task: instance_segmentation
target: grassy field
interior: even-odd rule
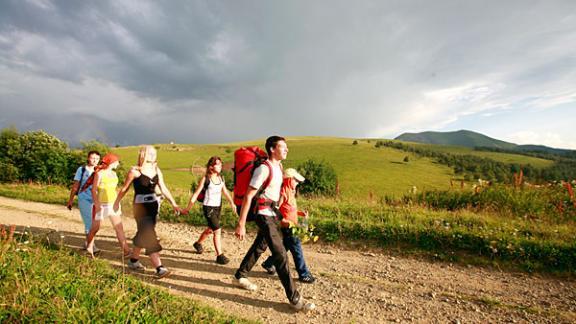
[[[409,154],[411,159],[410,163],[402,163],[403,158],[408,154],[395,149],[377,149],[373,147],[374,142],[369,143],[365,140],[360,141],[358,145],[352,145],[352,139],[326,138],[288,138],[290,154],[285,163],[285,167],[294,167],[308,159],[323,160],[331,164],[337,172],[342,196],[348,198],[366,198],[370,195],[377,196],[386,194],[393,195],[402,195],[416,185],[419,189],[444,189],[449,186],[449,182],[453,175],[453,171],[449,168],[435,163],[428,159],[418,158]],[[159,163],[165,175],[165,179],[170,188],[186,191],[197,176],[190,172],[192,166],[203,166],[211,155],[218,155],[226,162],[233,162],[233,151],[243,145],[261,145],[262,141],[214,145],[156,145],[159,150]],[[130,165],[135,164],[138,147],[126,147],[114,149],[126,163]]]
[[[441,189],[449,189],[450,179],[455,178],[453,170],[446,166],[438,164],[427,158],[421,158],[409,153],[386,147],[378,149],[374,148],[375,140],[358,140],[358,145],[352,145],[353,139],[343,138],[309,137],[287,137],[290,152],[284,167],[294,167],[308,159],[323,160],[331,164],[338,175],[342,198],[364,199],[387,195],[400,196],[406,193],[415,185],[419,191]],[[175,145],[157,144],[159,164],[165,175],[165,179],[169,187],[180,193],[188,192],[190,185],[200,175],[191,173],[192,166],[204,166],[210,156],[219,155],[225,163],[233,163],[233,151],[241,146],[256,145],[263,146],[264,139],[249,142],[208,145],[180,144]],[[485,157],[503,162],[530,164],[540,167],[546,167],[552,164],[552,161],[514,154],[476,151],[462,147],[436,146],[427,145],[432,149],[459,154],[470,154]],[[138,147],[121,147],[113,150],[120,155],[125,165],[130,166],[136,163]],[[405,156],[409,157],[410,163],[402,162]]]
[[[532,271],[576,273],[576,222],[572,210],[568,210],[564,217],[549,210],[538,194],[506,190],[488,194],[486,199],[492,199],[501,206],[492,205],[488,200],[488,207],[468,207],[468,203],[461,204],[462,194],[442,195],[438,199],[448,199],[448,207],[453,200],[462,206],[450,211],[441,206],[431,208],[425,204],[401,203],[390,203],[382,198],[376,198],[371,201],[354,199],[300,198],[299,203],[300,208],[308,210],[311,216],[311,223],[316,226],[316,232],[324,242],[359,242],[384,247],[399,247],[419,250],[451,261],[457,261],[461,253],[490,262],[510,262],[525,270]],[[23,199],[63,204],[67,196],[67,189],[63,187],[19,185],[0,185],[0,195]],[[175,217],[169,205],[162,204],[160,216],[161,221],[183,222],[204,227],[205,220],[197,204],[188,216]],[[228,229],[236,226],[237,220],[225,204],[221,224]],[[131,199],[127,198],[123,205],[124,215],[131,217]],[[180,204],[184,204],[187,197],[176,197]],[[563,194],[562,199],[567,200],[567,194]]]
[[[151,287],[130,276],[114,269],[104,261],[92,260],[74,253],[57,244],[41,243],[40,237],[34,237],[27,232],[22,235],[10,235],[10,229],[2,228],[0,232],[0,323],[44,323],[48,322],[65,323],[87,322],[164,323],[249,323],[247,321],[228,315],[192,300],[173,296],[162,289]]]
[[[450,181],[454,176],[452,169],[427,159],[388,147],[374,148],[375,140],[359,140],[357,145],[352,145],[353,139],[331,138],[296,137],[288,139],[290,152],[285,167],[295,166],[308,159],[325,160],[333,166],[339,177],[341,196],[336,199],[300,197],[299,205],[309,210],[318,233],[324,241],[350,241],[363,240],[386,246],[402,244],[439,255],[462,252],[498,260],[510,260],[530,269],[574,272],[576,268],[576,227],[572,215],[558,217],[554,211],[559,200],[569,202],[565,193],[550,196],[551,200],[538,199],[538,193],[499,190],[486,196],[489,201],[481,203],[489,207],[472,207],[478,197],[451,193]],[[190,183],[200,176],[191,172],[192,166],[202,166],[211,155],[220,155],[225,162],[232,162],[234,150],[242,145],[258,145],[264,140],[254,142],[213,145],[156,145],[159,150],[159,164],[164,171],[167,183],[180,205],[184,207],[189,197]],[[21,199],[64,204],[69,192],[65,187],[22,184],[0,184],[0,195]],[[187,217],[175,218],[167,204],[162,204],[161,219],[165,221],[184,222],[196,225],[205,225],[205,221],[197,205]],[[509,161],[537,161],[543,168],[548,161],[519,155],[474,151],[456,147],[455,152],[479,154]],[[126,166],[135,165],[138,147],[125,147],[115,149]],[[412,187],[416,185],[419,194],[424,192],[439,193],[415,204],[404,199]],[[235,226],[237,221],[225,203],[222,224],[229,228]],[[123,209],[126,215],[131,215],[131,197],[123,200]],[[437,202],[460,207],[456,210],[434,207]],[[541,209],[545,215],[530,215]],[[402,162],[408,154],[409,163]],[[508,210],[519,210],[520,212],[502,212]],[[448,147],[434,146],[447,151]],[[462,202],[465,197],[472,203]]]

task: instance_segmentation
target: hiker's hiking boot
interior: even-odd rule
[[[314,310],[316,308],[315,304],[306,300],[302,297],[301,296],[296,304],[290,304],[293,309],[299,312],[306,312]]]
[[[171,271],[164,267],[165,266],[160,266],[157,270],[155,276],[159,279],[163,278],[171,274]]]
[[[276,271],[274,266],[273,265],[269,267],[268,267],[264,264],[262,264],[262,266],[267,273],[267,274],[272,275],[276,274]]]
[[[204,250],[202,244],[197,242],[196,241],[193,245],[193,246],[198,254],[202,254]]]
[[[310,275],[303,277],[299,278],[299,281],[303,283],[311,284],[315,282],[317,280],[311,275]]]
[[[135,271],[143,271],[145,270],[145,266],[138,260],[134,262],[133,263],[130,259],[128,262],[128,268]]]
[[[246,290],[253,291],[257,290],[257,285],[254,284],[249,281],[248,278],[238,278],[240,279],[234,278],[233,281],[235,285],[241,288]]]
[[[219,254],[216,259],[216,263],[223,265],[224,265],[230,262],[229,258],[224,255],[225,254]]]

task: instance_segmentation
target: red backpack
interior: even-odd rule
[[[267,153],[258,147],[254,146],[252,147],[242,147],[234,152],[234,165],[233,169],[234,173],[234,202],[236,206],[241,206],[253,174],[254,170],[264,162],[267,158]]]

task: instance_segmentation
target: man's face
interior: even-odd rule
[[[99,163],[100,157],[98,154],[92,154],[88,157],[87,162],[88,166],[94,167],[95,166]]]
[[[285,141],[279,141],[276,146],[276,147],[272,149],[272,155],[274,159],[279,160],[285,160],[287,157],[288,149],[287,145]]]

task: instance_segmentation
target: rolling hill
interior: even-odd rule
[[[471,148],[481,147],[483,148],[504,150],[526,152],[539,152],[551,154],[562,155],[570,153],[574,153],[574,151],[549,147],[542,145],[518,145],[513,143],[507,142],[492,138],[483,134],[467,130],[461,130],[452,132],[435,132],[431,131],[418,133],[404,133],[395,138],[395,140],[428,144],[432,144],[456,146],[461,146]]]
[[[446,189],[450,188],[450,180],[456,177],[452,168],[442,165],[431,159],[422,157],[393,148],[374,148],[375,140],[361,139],[356,146],[352,144],[355,139],[318,137],[287,137],[290,151],[287,159],[284,163],[285,167],[295,167],[308,159],[323,160],[331,164],[337,173],[343,198],[352,198],[381,197],[385,195],[401,195],[408,192],[415,185],[419,190]],[[187,144],[157,144],[159,159],[159,165],[163,170],[168,186],[184,193],[188,192],[191,183],[201,176],[193,166],[202,167],[211,155],[219,155],[225,164],[233,161],[233,151],[241,146],[254,145],[262,146],[263,140],[235,143],[205,145]],[[550,165],[552,161],[515,154],[492,152],[474,152],[498,161],[530,163],[544,167]],[[138,147],[122,147],[114,149],[126,166],[136,163]],[[441,150],[447,150],[466,154],[473,149],[459,147],[450,148],[444,146],[430,145]],[[409,163],[403,162],[405,156],[409,156]]]

